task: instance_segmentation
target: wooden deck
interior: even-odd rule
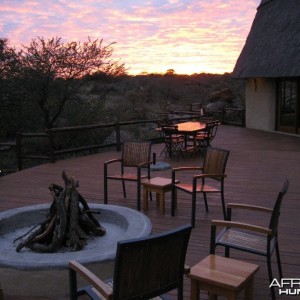
[[[300,187],[300,137],[227,126],[221,125],[213,143],[214,147],[229,149],[230,153],[227,168],[228,177],[225,182],[225,196],[226,202],[241,202],[272,207],[283,182],[286,177],[290,180],[290,187],[282,206],[279,235],[284,277],[289,278],[300,278]],[[103,203],[103,162],[112,158],[119,157],[120,153],[112,151],[100,154],[58,161],[53,164],[45,164],[0,178],[0,211],[23,206],[42,203],[48,203],[52,200],[47,189],[50,183],[62,184],[61,173],[64,169],[68,175],[73,176],[80,181],[80,191],[89,202]],[[205,212],[203,200],[199,194],[196,217],[196,226],[193,230],[187,253],[187,264],[192,265],[203,259],[209,252],[210,228],[210,220],[222,218],[220,199],[216,195],[209,198],[209,213]],[[170,217],[170,192],[166,196],[166,215],[161,215],[154,202],[150,203],[149,211],[145,214],[152,220],[153,232],[161,232],[189,222],[191,213],[191,198],[186,194],[178,192],[178,209],[175,217]],[[241,259],[259,264],[260,268],[255,279],[255,286],[254,299],[259,300],[271,299],[268,283],[265,258],[239,252],[232,251],[232,257]],[[122,205],[132,208],[136,208],[134,184],[128,184],[128,199],[123,198],[120,182],[116,182],[109,185],[109,204]],[[201,163],[199,157],[187,157],[183,159],[165,159],[173,167],[180,166],[197,165]],[[171,177],[171,170],[153,172],[152,176]],[[162,149],[162,145],[153,145],[153,152],[157,153],[158,160],[164,160],[159,155]],[[185,278],[185,299],[189,299],[190,282]],[[9,295],[6,299],[34,299],[34,295],[17,298]],[[300,299],[300,296],[288,297],[281,296],[277,299]],[[273,267],[275,279],[278,274],[275,261]],[[59,298],[46,297],[37,299],[67,299],[67,296]],[[207,294],[201,293],[201,299],[207,299]],[[223,249],[219,248],[216,253],[223,255]],[[252,216],[241,215],[244,220]],[[265,221],[263,217],[259,217],[259,221]],[[6,288],[2,286],[5,293]]]

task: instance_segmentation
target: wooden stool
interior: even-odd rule
[[[250,263],[244,262],[239,260],[213,255],[209,255],[203,260],[191,268],[190,273],[186,275],[191,279],[191,295],[190,299],[193,300],[199,299],[199,293],[201,289],[209,292],[209,300],[217,299],[217,295],[224,296],[231,300],[236,300],[239,293],[244,289],[245,291],[245,299],[249,300],[253,300],[253,292],[254,276],[260,266]]]
[[[141,184],[143,185],[143,206],[145,211],[149,210],[148,209],[148,193],[151,192],[155,192],[156,194],[156,201],[158,206],[158,203],[160,207],[160,211],[163,215],[165,212],[165,193],[172,190],[172,180],[167,178],[157,177],[151,179],[143,180]],[[180,182],[177,179],[176,183]],[[176,199],[176,194],[175,196],[175,201]]]

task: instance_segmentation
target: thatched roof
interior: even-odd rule
[[[271,78],[284,77],[300,77],[300,0],[262,0],[260,5],[257,9],[257,12],[250,31],[243,49],[236,63],[233,73],[233,77],[238,78],[244,78],[267,77]]]

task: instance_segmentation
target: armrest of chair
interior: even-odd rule
[[[116,159],[112,159],[105,162],[104,161],[104,165],[106,165],[117,162],[122,162],[122,159],[120,158]]]
[[[235,208],[236,209],[246,210],[257,211],[261,212],[272,213],[273,210],[269,208],[261,206],[252,205],[244,204],[232,203],[228,203],[227,206],[227,208],[231,209]]]
[[[192,178],[196,179],[205,178],[212,178],[219,179],[227,177],[227,175],[225,174],[198,174],[200,175],[196,175]]]
[[[107,299],[113,299],[113,292],[111,287],[104,282],[93,273],[85,267],[79,263],[73,260],[69,262],[69,269],[71,269],[80,275],[86,280],[98,291]]]
[[[211,222],[211,226],[216,226],[214,227],[220,226],[230,228],[237,228],[252,231],[263,234],[270,235],[272,234],[272,230],[268,228],[260,226],[258,226],[246,223],[238,222],[227,221],[219,220],[212,220]]]
[[[137,177],[140,182],[142,174],[142,169],[147,170],[148,176],[149,179],[150,177],[150,163],[151,165],[152,161],[146,161],[144,162],[143,162],[139,164],[138,163],[137,172]]]
[[[174,168],[173,167],[172,172],[176,173],[174,172],[185,171],[201,170],[199,171],[203,170],[203,167],[200,167],[193,166],[189,167],[182,167]]]
[[[146,167],[153,163],[152,161],[146,161],[141,163],[137,166],[140,168]]]
[[[190,166],[192,167],[183,167],[173,168],[172,171],[172,184],[174,185],[176,182],[176,174],[177,172],[192,171],[202,171],[203,169],[203,167],[196,167]]]

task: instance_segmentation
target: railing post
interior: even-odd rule
[[[53,163],[55,162],[54,155],[54,142],[53,133],[47,130],[48,131],[46,131],[48,135],[49,145],[49,152],[50,162]]]
[[[225,119],[226,114],[226,110],[225,109],[221,109],[223,110],[219,111],[219,115],[221,115],[220,122],[223,124],[224,123],[226,118]]]
[[[116,145],[117,151],[121,151],[121,139],[120,126],[119,122],[117,122],[115,127],[116,131]]]
[[[245,110],[243,107],[241,110],[241,115],[242,121],[241,122],[241,126],[244,127],[246,126],[246,123]]]
[[[21,133],[17,132],[16,135],[16,149],[17,163],[17,167],[18,171],[21,171],[22,169],[22,138]]]

